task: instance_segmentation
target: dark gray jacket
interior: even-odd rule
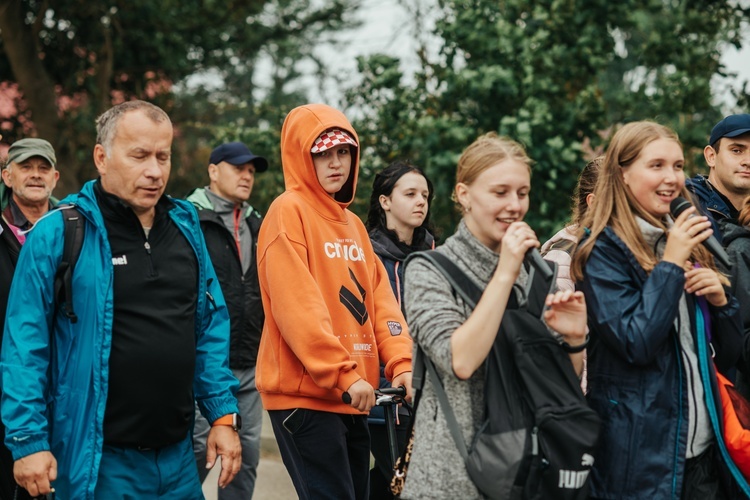
[[[239,254],[231,232],[227,229],[219,214],[214,211],[204,189],[198,188],[187,199],[196,207],[207,248],[223,292],[230,318],[230,348],[229,363],[231,369],[246,369],[255,367],[264,320],[264,316],[258,279],[256,259],[257,238],[262,219],[261,215],[250,206],[245,214],[245,219],[251,231],[253,243],[252,263],[243,275]]]
[[[750,342],[750,228],[741,226],[736,219],[725,219],[719,222],[724,238],[723,243],[733,264],[730,277],[732,292],[739,302],[741,311],[745,346]],[[739,390],[746,398],[750,398],[750,359],[746,359],[739,365],[741,372],[738,376],[737,385]],[[750,352],[746,346],[742,353]]]

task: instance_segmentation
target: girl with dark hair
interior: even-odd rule
[[[429,221],[429,208],[433,195],[433,185],[422,170],[406,161],[396,161],[375,176],[366,225],[374,250],[386,268],[395,297],[402,308],[403,284],[403,263],[412,252],[434,248],[434,239]],[[390,491],[390,480],[392,473],[383,409],[377,406],[372,408],[368,419],[371,436],[371,450],[376,462],[370,473],[370,499],[394,498]],[[398,444],[400,453],[406,443],[409,418],[405,410],[400,410],[397,428]],[[391,386],[381,373],[381,388]]]
[[[591,341],[588,347],[588,401],[603,421],[599,450],[591,475],[591,498],[637,498],[708,499],[739,498],[728,490],[721,464],[726,462],[720,425],[715,406],[715,370],[726,371],[734,366],[742,350],[738,302],[724,290],[729,281],[717,271],[711,256],[701,244],[712,234],[710,221],[691,207],[674,219],[670,214],[670,203],[679,196],[689,198],[685,185],[684,154],[677,135],[668,128],[648,120],[626,124],[614,135],[602,164],[594,192],[595,201],[580,224],[579,237],[590,231],[574,252],[570,275],[580,283],[586,298]]]
[[[394,293],[400,305],[403,292],[403,274],[402,265],[407,256],[414,251],[431,249],[435,246],[432,227],[429,221],[429,207],[434,193],[432,184],[423,171],[407,161],[396,161],[376,175],[373,185],[366,225],[376,253],[384,264],[389,275]]]

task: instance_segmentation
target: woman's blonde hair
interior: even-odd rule
[[[507,137],[498,136],[495,132],[490,132],[479,137],[464,150],[458,161],[456,173],[456,184],[460,183],[470,185],[486,170],[509,159],[514,160],[526,165],[531,172],[531,161],[522,145],[516,141]],[[458,202],[454,189],[452,198],[460,212],[463,212],[463,208]]]
[[[637,223],[636,216],[640,217],[652,225],[668,232],[664,221],[655,217],[646,211],[637,201],[624,181],[622,169],[633,164],[647,145],[654,141],[661,139],[672,140],[682,147],[677,134],[666,126],[650,121],[639,121],[625,125],[616,132],[608,148],[603,162],[600,167],[598,179],[594,190],[595,202],[585,215],[579,228],[579,239],[584,237],[586,231],[590,231],[590,236],[576,249],[571,266],[571,276],[576,280],[583,280],[583,269],[597,239],[606,226],[610,226],[615,233],[627,246],[634,255],[638,263],[649,274],[659,261],[653,249],[647,244]],[[702,266],[716,270],[712,255],[701,245],[697,245],[691,255],[691,259]],[[680,196],[691,200],[689,192],[683,185]],[[727,281],[721,274],[722,281]]]

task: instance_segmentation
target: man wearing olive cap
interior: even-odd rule
[[[25,231],[31,228],[36,221],[49,211],[56,203],[51,194],[59,178],[59,173],[56,169],[56,156],[51,144],[43,139],[29,138],[19,140],[11,145],[2,175],[3,182],[0,185],[0,344],[4,327],[9,291],[21,247],[25,240]],[[25,490],[16,485],[13,476],[13,458],[3,443],[5,435],[4,425],[0,421],[0,500],[31,498]],[[0,398],[2,395],[2,388],[0,384]]]

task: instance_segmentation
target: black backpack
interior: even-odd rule
[[[419,369],[424,365],[431,380],[454,441],[465,462],[467,472],[480,491],[491,499],[535,499],[575,500],[588,498],[588,476],[593,463],[601,422],[597,414],[589,408],[568,355],[541,320],[546,296],[554,287],[555,272],[549,281],[530,268],[525,302],[519,304],[512,292],[494,344],[485,362],[486,369],[484,390],[486,419],[471,444],[467,447],[434,366],[419,345],[414,363],[416,389],[420,389],[424,379]],[[434,251],[416,253],[413,258],[425,258],[434,264],[445,276],[464,301],[474,308],[483,291],[444,255]]]
[[[62,257],[55,274],[54,283],[54,295],[56,307],[74,324],[78,319],[73,309],[73,295],[72,278],[74,269],[81,251],[84,237],[84,221],[83,217],[74,205],[59,207],[63,210],[64,230],[64,244]]]

